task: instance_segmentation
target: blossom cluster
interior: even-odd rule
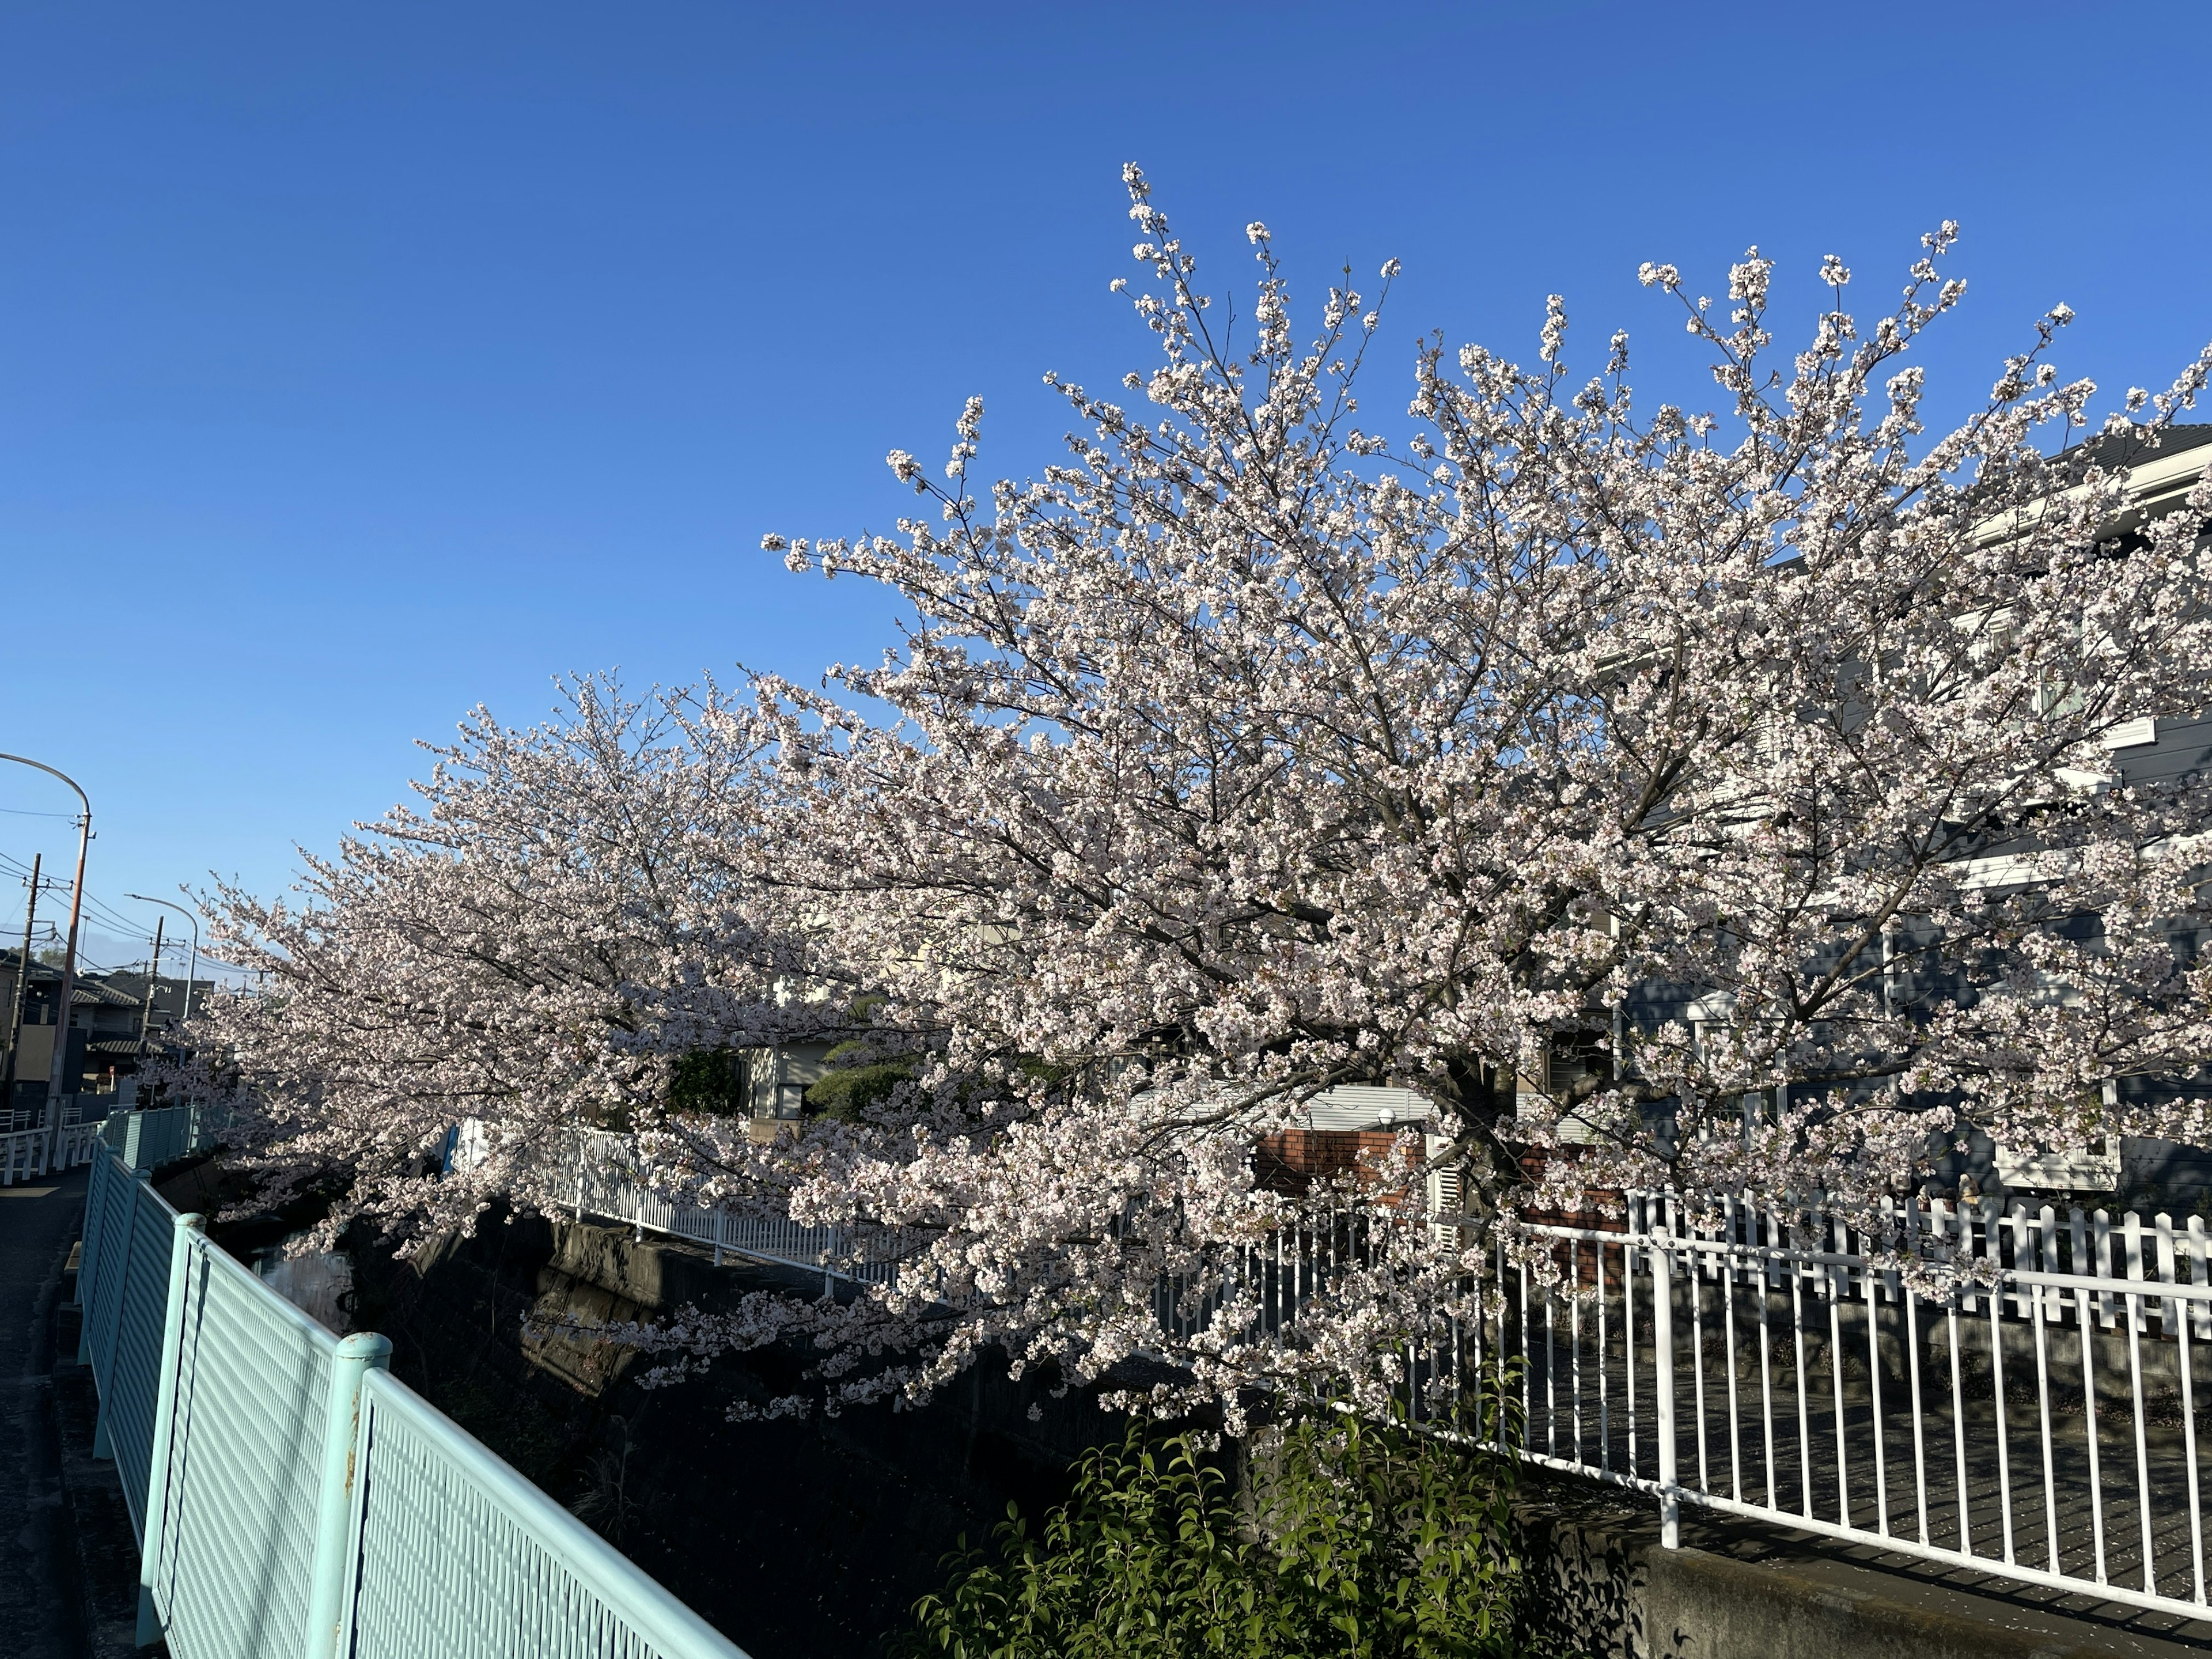
[[[941,486],[904,450],[889,464],[932,509],[885,536],[764,541],[791,566],[881,583],[915,619],[878,665],[641,708],[586,685],[564,724],[516,734],[479,715],[404,812],[311,866],[304,905],[211,896],[228,950],[254,952],[266,984],[209,1010],[201,1049],[260,1118],[270,1164],[344,1173],[353,1212],[442,1226],[495,1200],[559,1208],[567,1136],[593,1122],[635,1130],[641,1179],[666,1194],[906,1242],[897,1282],[813,1306],[773,1297],[686,1322],[665,1344],[692,1357],[787,1337],[811,1346],[832,1399],[920,1398],[988,1352],[1164,1409],[1295,1385],[1376,1395],[1399,1384],[1407,1332],[1461,1308],[1516,1215],[1597,1206],[1630,1186],[1810,1195],[1865,1218],[1926,1177],[1932,1149],[1972,1125],[2014,1148],[2063,1151],[2119,1133],[2204,1134],[2191,1069],[2212,1054],[2203,781],[2127,787],[2103,742],[2119,722],[2212,708],[2212,594],[2201,540],[2212,483],[2142,522],[2128,481],[2203,386],[2212,351],[2092,431],[2095,386],[2056,372],[2057,307],[1967,421],[1931,436],[1913,348],[1965,293],[1942,269],[1957,228],[1931,232],[1895,308],[1867,324],[1841,308],[1850,272],[1830,258],[1809,342],[1772,357],[1773,262],[1750,250],[1716,302],[1663,263],[1639,273],[1710,354],[1719,409],[1638,403],[1620,333],[1599,377],[1573,380],[1564,301],[1548,302],[1533,367],[1478,347],[1421,349],[1401,436],[1362,425],[1355,389],[1381,302],[1338,287],[1303,340],[1270,234],[1255,222],[1254,337],[1235,350],[1142,173],[1129,169],[1138,283],[1119,282],[1160,355],[1122,383],[1143,411],[1048,376],[1076,423],[1059,465],[969,494],[983,410],[968,401]],[[674,1056],[811,1041],[899,1078],[856,1113],[790,1123],[771,1141],[742,1118],[668,1109]],[[1408,1088],[1427,1115],[1371,1167],[1290,1192],[1260,1178],[1251,1149],[1341,1084]],[[1249,1262],[1291,1230],[1334,1230],[1354,1202],[1390,1217],[1285,1327],[1260,1321]],[[462,1117],[487,1125],[486,1160],[440,1181],[422,1158]],[[1430,1175],[1449,1168],[1461,1197],[1448,1223],[1410,1221]]]

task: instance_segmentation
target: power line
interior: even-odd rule
[[[129,919],[119,917],[103,905],[88,890],[83,897],[83,908],[88,918],[113,931],[118,931],[133,939],[137,935],[139,924]],[[50,878],[40,884],[48,892],[67,891],[67,883]]]
[[[92,919],[134,942],[140,938],[141,921],[118,911],[88,888],[83,896],[83,909]],[[27,879],[31,868],[6,853],[0,853],[0,866]],[[97,972],[111,972],[116,969],[100,964],[88,955],[81,939],[77,957]],[[44,878],[41,884],[50,890],[64,890],[67,884],[53,878]],[[58,940],[60,935],[48,925],[52,936]],[[143,936],[150,942],[150,933]]]
[[[120,933],[133,941],[142,937],[138,931],[143,924],[138,920],[120,913],[88,888],[82,899],[85,910],[110,930]],[[201,967],[245,975],[254,969],[214,957],[204,949],[201,952]],[[0,852],[0,868],[27,878],[31,868],[5,852]],[[106,973],[117,970],[97,962],[87,954],[81,938],[77,957],[96,972]],[[42,878],[42,887],[52,891],[65,890],[67,884],[57,878]],[[58,928],[51,922],[46,925],[46,937],[58,944],[62,937]],[[142,936],[150,943],[151,933]]]
[[[62,930],[51,921],[44,924],[43,932],[33,935],[34,953],[42,945],[60,946],[64,939]],[[116,969],[100,963],[88,955],[81,938],[76,955],[80,965],[88,966],[95,973],[111,973]]]
[[[135,936],[140,923],[122,915],[111,906],[88,891],[85,896],[86,908],[111,925],[122,929]]]
[[[135,935],[143,922],[121,912],[88,887],[83,896],[83,903],[86,909],[97,915],[112,927],[118,927]],[[0,865],[20,876],[28,877],[29,867],[5,852],[0,852]],[[58,888],[66,884],[50,878],[49,886]]]

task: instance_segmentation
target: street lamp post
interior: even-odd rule
[[[168,901],[130,892],[126,896],[134,900],[159,905],[183,915],[191,923],[192,930],[192,943],[180,1023],[189,1020],[193,988],[196,979],[199,936],[199,927],[197,915],[184,907]]]
[[[0,760],[21,763],[55,776],[70,787],[81,802],[80,837],[59,994],[55,1044],[48,1082],[46,1162],[51,1169],[61,1111],[62,1079],[67,1065],[68,1042],[75,987],[76,963],[91,817],[88,798],[76,781],[51,765],[19,756],[0,753]]]

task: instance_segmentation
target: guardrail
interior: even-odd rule
[[[2203,1218],[1935,1203],[1891,1205],[1857,1227],[1832,1214],[1741,1198],[1628,1193],[1620,1219],[1599,1224],[1531,1224],[1460,1238],[1474,1247],[1453,1313],[1429,1316],[1402,1352],[1409,1407],[1424,1417],[1452,1402],[1455,1419],[1507,1425],[1496,1443],[1528,1462],[1636,1489],[1658,1500],[1665,1544],[1676,1545],[1682,1505],[1700,1506],[2045,1591],[2209,1620],[2205,1447],[2212,1445],[2199,1345],[2212,1344],[2212,1237]],[[1344,1272],[1388,1270],[1390,1229],[1456,1224],[1458,1220],[1368,1210],[1284,1232],[1203,1279],[1164,1282],[1158,1295],[1162,1328],[1188,1337],[1233,1307],[1250,1310],[1244,1339],[1299,1346],[1299,1317]]]
[[[1406,1353],[1411,1384],[1473,1405],[1507,1405],[1487,1419],[1514,1425],[1500,1444],[1536,1464],[1630,1487],[1658,1499],[1665,1542],[1677,1542],[1681,1505],[1702,1506],[2053,1593],[2212,1620],[2204,1446],[2212,1446],[2197,1344],[2212,1344],[2212,1235],[2204,1218],[1925,1203],[1891,1206],[1869,1235],[1819,1209],[1787,1211],[1745,1195],[1692,1203],[1678,1194],[1631,1193],[1621,1220],[1599,1225],[1530,1224],[1483,1244],[1456,1318],[1438,1317]],[[1157,1315],[1170,1334],[1192,1335],[1231,1305],[1253,1310],[1248,1338],[1296,1346],[1299,1314],[1347,1269],[1371,1272],[1389,1259],[1388,1229],[1452,1225],[1456,1219],[1374,1211],[1282,1233],[1200,1280],[1164,1280]],[[671,1204],[630,1181],[621,1137],[592,1135],[577,1159],[576,1209],[735,1253],[878,1282],[896,1280],[897,1243]],[[1921,1264],[1971,1270],[1943,1299],[1913,1288]]]
[[[46,1121],[47,1108],[20,1109],[6,1114],[6,1125],[0,1127],[0,1188],[77,1167],[88,1161],[100,1127],[100,1120],[82,1121],[80,1115],[84,1097],[64,1097],[59,1126],[50,1128]]]
[[[80,1267],[81,1360],[91,1365],[100,1400],[94,1455],[113,1459],[142,1552],[138,1641],[166,1639],[173,1659],[412,1659],[529,1654],[551,1659],[745,1659],[740,1650],[472,1437],[388,1374],[389,1342],[373,1333],[335,1338],[205,1237],[198,1216],[179,1215],[109,1149],[94,1158]]]
[[[50,1135],[43,1127],[26,1129],[0,1131],[0,1188],[25,1182],[47,1172]]]
[[[2027,1586],[2203,1620],[2208,1616],[2203,1457],[2197,1345],[2212,1340],[2212,1249],[2203,1220],[2014,1207],[2004,1215],[1946,1204],[1893,1206],[1869,1236],[1831,1215],[1786,1212],[1744,1198],[1692,1208],[1674,1194],[1628,1194],[1626,1227],[1530,1226],[1517,1252],[1499,1245],[1484,1318],[1442,1345],[1435,1363],[1455,1374],[1483,1371],[1482,1347],[1516,1358],[1520,1452],[1531,1461],[1651,1493],[1671,1545],[1680,1504],[1694,1504]],[[1971,1265],[1977,1276],[1945,1297],[1914,1288],[1918,1264]]]
[[[826,1277],[874,1284],[896,1283],[903,1242],[890,1231],[862,1234],[843,1228],[802,1226],[787,1218],[766,1218],[725,1208],[674,1203],[646,1189],[626,1174],[632,1155],[626,1137],[594,1130],[582,1136],[577,1156],[574,1208],[579,1218],[586,1213],[711,1248],[719,1266],[726,1255],[823,1272]]]

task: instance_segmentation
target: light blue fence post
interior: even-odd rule
[[[163,1334],[155,1415],[153,1424],[145,1507],[136,1638],[138,1646],[150,1645],[162,1636],[153,1598],[153,1588],[161,1556],[167,1504],[168,1475],[191,1254],[195,1237],[204,1236],[204,1220],[199,1213],[189,1212],[176,1216]]]
[[[392,1346],[387,1338],[375,1333],[356,1333],[338,1342],[331,1369],[315,1543],[309,1583],[304,1659],[333,1659],[340,1632],[343,1595],[348,1575],[355,1480],[358,1471],[362,1379],[370,1370],[388,1370]]]

